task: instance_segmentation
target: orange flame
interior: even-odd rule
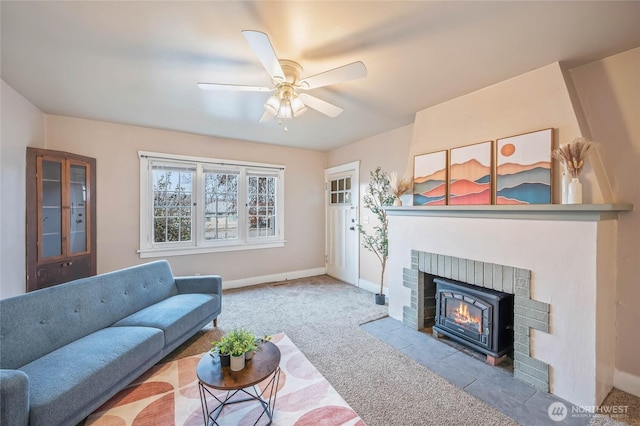
[[[454,318],[455,322],[459,324],[477,326],[478,332],[482,334],[482,327],[481,320],[480,316],[472,316],[469,311],[467,304],[460,302],[458,308],[456,308],[454,312],[455,314]]]

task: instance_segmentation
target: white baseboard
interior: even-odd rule
[[[311,269],[298,271],[294,271],[268,275],[259,276],[236,280],[226,281],[223,280],[223,289],[231,289],[267,283],[284,281],[320,275],[323,275],[327,272],[325,267]]]
[[[614,368],[614,372],[613,383],[614,387],[628,393],[640,397],[640,377],[635,375],[618,370]]]
[[[364,290],[369,291],[375,294],[379,293],[380,287],[380,285],[363,279],[359,279],[358,282],[358,287]],[[387,295],[388,295],[388,290],[385,286],[383,289],[383,293]]]

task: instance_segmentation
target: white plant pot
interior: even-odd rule
[[[230,365],[230,369],[233,371],[238,371],[242,370],[245,366],[245,354],[243,353],[242,355],[238,356],[231,355]]]

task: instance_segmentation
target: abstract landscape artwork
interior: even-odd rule
[[[551,204],[551,156],[553,133],[553,129],[545,129],[538,131],[497,140],[496,155],[496,204],[502,205],[515,204]]]
[[[446,205],[447,199],[447,151],[436,152],[420,155],[414,157],[414,177],[413,206],[430,205]]]
[[[487,205],[491,204],[492,194],[491,187],[492,153],[492,141],[489,141],[452,149],[450,151],[449,184],[449,205]]]

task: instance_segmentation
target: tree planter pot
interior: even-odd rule
[[[386,296],[383,294],[375,294],[375,303],[379,305],[385,305],[386,301]]]
[[[245,366],[245,355],[244,353],[239,356],[231,355],[230,363],[230,367],[232,371],[238,371],[242,370]]]
[[[253,356],[255,354],[255,350],[253,350],[245,352],[245,358],[246,360],[250,360]]]

